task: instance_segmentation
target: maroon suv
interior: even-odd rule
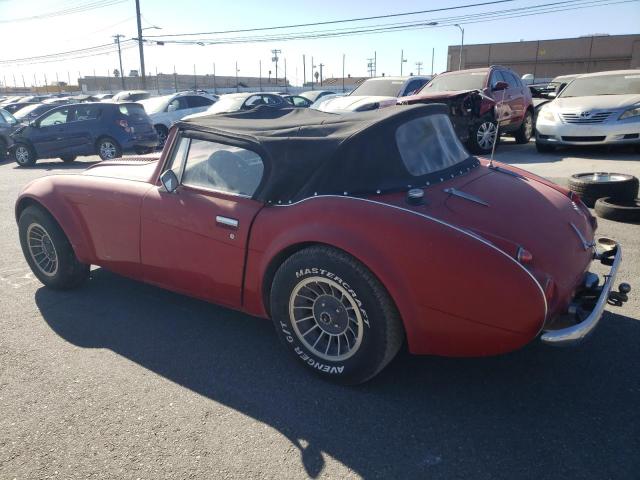
[[[499,123],[500,134],[512,134],[518,143],[528,143],[533,133],[533,119],[534,111],[530,89],[520,81],[516,73],[506,67],[498,66],[481,68],[446,72],[435,77],[418,92],[414,95],[400,98],[398,102],[404,104],[427,103],[445,103],[449,105],[452,121],[459,137],[475,153],[485,154],[490,152],[496,137],[496,123]]]

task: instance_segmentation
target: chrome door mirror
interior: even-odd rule
[[[178,178],[173,170],[167,170],[161,174],[160,179],[163,186],[166,191],[170,193],[174,193],[179,185]]]

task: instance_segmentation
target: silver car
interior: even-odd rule
[[[621,70],[580,75],[566,86],[556,98],[542,107],[538,114],[536,124],[536,146],[539,152],[548,152],[560,145],[634,144],[640,147],[640,70]]]

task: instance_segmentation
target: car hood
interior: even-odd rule
[[[418,102],[422,100],[431,100],[448,99],[455,98],[460,96],[464,96],[472,92],[480,92],[477,90],[460,90],[456,91],[451,91],[429,92],[421,92],[417,94],[398,98],[398,103],[413,103]]]
[[[381,108],[387,106],[395,105],[397,101],[397,97],[383,96],[346,96],[342,97],[332,98],[323,102],[318,106],[318,110],[326,112],[351,112],[360,110],[370,105],[378,104],[377,108]]]
[[[547,108],[551,107],[557,110],[576,110],[585,111],[591,109],[616,109],[630,107],[640,103],[640,94],[631,94],[627,95],[604,95],[594,96],[572,97],[560,97],[553,100]]]
[[[412,206],[407,203],[403,194],[386,195],[383,201],[424,214],[469,232],[480,237],[514,258],[521,246],[533,255],[532,263],[526,266],[544,289],[549,281],[553,281],[555,295],[548,308],[566,307],[592,259],[592,249],[585,249],[576,228],[587,241],[593,240],[594,232],[587,207],[573,203],[563,189],[545,180],[520,170],[494,162],[498,170],[489,168],[486,162],[482,161],[481,165],[468,173],[426,188],[424,205]]]
[[[94,165],[85,170],[82,175],[112,178],[151,183],[153,180],[153,175],[159,158],[155,157],[130,157],[109,161],[105,161]]]

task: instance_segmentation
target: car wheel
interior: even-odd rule
[[[528,144],[533,135],[534,128],[533,119],[533,115],[529,109],[525,114],[525,116],[521,125],[518,130],[514,133],[514,137],[517,144]]]
[[[485,120],[478,123],[471,131],[468,142],[468,146],[472,153],[479,154],[490,154],[493,148],[493,143],[497,141],[498,137],[498,132],[496,123],[489,120]]]
[[[553,145],[546,144],[536,141],[535,146],[536,144],[536,150],[540,153],[550,153],[555,151],[555,146]]]
[[[7,145],[5,141],[1,139],[0,140],[0,162],[5,160],[7,156]]]
[[[77,157],[78,156],[64,156],[60,158],[66,163],[70,163],[75,161]]]
[[[159,148],[163,148],[168,136],[168,130],[166,126],[162,125],[155,125],[154,127],[158,135],[159,139],[158,146]]]
[[[612,201],[624,203],[633,201],[638,195],[639,183],[638,178],[631,175],[614,173],[600,172],[573,174],[569,179],[568,186],[570,190],[579,195],[584,203],[588,206],[593,208],[597,199],[606,197],[610,197]]]
[[[89,276],[89,265],[83,264],[78,260],[68,239],[53,217],[42,209],[35,206],[28,206],[20,215],[18,223],[20,241],[23,253],[33,273],[44,285],[56,289],[69,289],[79,286]]]
[[[97,152],[102,160],[109,160],[117,158],[122,156],[122,152],[120,147],[116,141],[109,137],[102,137],[97,143]]]
[[[20,166],[24,167],[33,165],[36,161],[35,155],[32,149],[28,145],[24,144],[18,144],[13,147],[12,151],[12,155],[16,163]]]
[[[625,202],[617,202],[607,197],[601,198],[596,201],[594,209],[597,215],[602,218],[622,222],[635,223],[640,222],[640,199],[636,198],[631,201]]]
[[[358,384],[372,378],[389,363],[398,351],[403,341],[404,333],[399,314],[387,291],[367,268],[348,254],[330,247],[319,246],[306,248],[292,255],[278,269],[273,280],[270,298],[271,312],[278,336],[295,357],[309,369],[324,378],[342,384]]]

